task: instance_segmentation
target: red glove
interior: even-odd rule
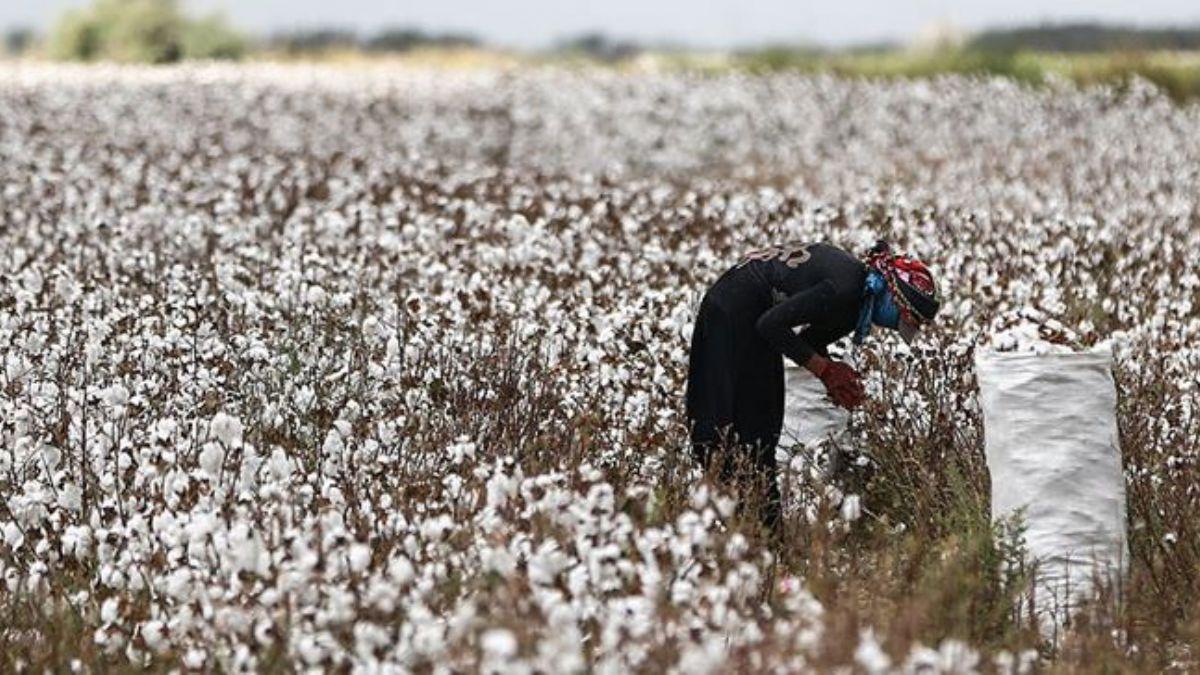
[[[813,371],[825,386],[828,394],[835,404],[846,409],[853,409],[861,405],[865,398],[865,393],[861,380],[861,375],[852,367],[844,363],[822,359]]]

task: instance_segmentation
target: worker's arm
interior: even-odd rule
[[[831,281],[825,280],[811,288],[796,294],[762,314],[756,322],[756,329],[770,344],[798,364],[808,368],[817,374],[827,360],[820,356],[813,347],[793,331],[794,326],[816,323],[830,310],[836,296],[836,289]]]

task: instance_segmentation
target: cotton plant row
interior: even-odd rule
[[[0,345],[0,571],[11,596],[48,596],[83,617],[97,650],[119,661],[256,670],[279,660],[302,668],[493,669],[513,672],[799,670],[824,666],[824,608],[761,541],[739,529],[737,503],[690,468],[680,400],[692,318],[702,290],[749,248],[784,239],[830,240],[861,252],[882,235],[929,261],[948,300],[941,325],[911,350],[882,337],[866,348],[872,429],[855,420],[858,470],[886,469],[888,450],[943,433],[953,462],[979,453],[979,422],[968,355],[1021,317],[1012,347],[1042,339],[1041,326],[1081,347],[1120,332],[1122,377],[1179,390],[1147,433],[1157,458],[1129,470],[1162,482],[1194,468],[1194,451],[1178,442],[1196,427],[1193,375],[1198,359],[1196,190],[1200,116],[1150,91],[1029,91],[1004,83],[958,79],[886,84],[819,78],[516,72],[335,71],[301,68],[70,69],[18,66],[0,72],[0,202]],[[782,452],[793,487],[788,518],[843,536],[882,514],[871,494],[826,484],[812,456]],[[867,671],[1028,669],[1029,654],[986,654],[956,639],[889,654],[864,630],[850,665]]]
[[[764,645],[792,652],[797,665],[820,636],[820,605],[800,587],[788,587],[774,608],[762,607],[762,562],[739,534],[724,536],[715,523],[733,507],[730,498],[694,500],[694,509],[659,527],[639,527],[618,507],[641,493],[618,495],[596,469],[583,465],[575,475],[555,473],[527,477],[509,462],[478,463],[472,443],[465,441],[446,449],[450,460],[420,506],[410,509],[381,500],[382,512],[368,519],[347,518],[345,497],[316,476],[307,479],[278,454],[257,468],[221,477],[219,463],[202,457],[194,470],[145,471],[131,491],[150,494],[124,519],[95,512],[89,524],[61,526],[76,519],[78,506],[26,494],[5,531],[6,544],[16,555],[34,547],[37,559],[26,568],[10,564],[3,570],[11,591],[33,591],[53,582],[53,573],[77,565],[95,568],[99,583],[66,598],[82,610],[99,604],[95,643],[140,665],[161,654],[177,656],[186,667],[249,670],[263,667],[262,651],[281,647],[302,667],[435,667],[439,669],[502,666],[509,671],[573,672],[586,666],[617,673],[644,666],[669,644],[679,641],[677,666],[688,672],[718,667],[731,652],[745,651],[749,659]],[[220,416],[212,444],[252,459],[253,449],[238,436],[237,420]],[[235,504],[222,506],[227,491],[241,492]],[[597,626],[585,637],[582,626]]]

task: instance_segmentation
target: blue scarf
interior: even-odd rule
[[[856,328],[852,339],[855,345],[861,345],[869,335],[873,324],[892,329],[899,328],[900,312],[892,296],[885,279],[881,273],[873,269],[868,272],[863,292],[863,301]]]

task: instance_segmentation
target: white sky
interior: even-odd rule
[[[945,20],[967,29],[1055,20],[1099,20],[1146,25],[1200,25],[1200,2],[1192,0],[834,0],[410,0],[182,0],[185,7],[198,13],[221,9],[241,28],[258,34],[289,28],[337,25],[368,33],[383,26],[410,25],[433,30],[462,30],[494,43],[522,47],[543,47],[562,37],[596,29],[613,36],[649,40],[671,40],[699,46],[724,47],[775,41],[789,41],[833,45],[912,37],[926,23]],[[46,29],[63,9],[87,4],[87,0],[0,0],[0,28],[22,25]]]

